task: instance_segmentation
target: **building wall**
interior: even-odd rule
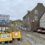
[[[4,31],[9,29],[9,27],[0,27],[0,32],[4,32]]]
[[[36,7],[29,13],[31,14],[27,14],[25,17],[24,19],[23,17],[24,22],[28,24],[32,24],[28,26],[32,27],[31,28],[31,30],[35,30],[39,28],[40,20],[40,19],[43,15],[45,10],[45,8],[42,3],[38,3]],[[26,16],[27,16],[27,17],[26,18]]]
[[[5,31],[6,28],[6,30],[9,29],[10,23],[10,19],[9,21],[10,16],[8,15],[6,15],[0,14],[0,31]]]
[[[40,27],[41,27],[45,28],[45,12],[40,20]]]
[[[10,17],[11,16],[7,15],[0,14],[0,20],[9,20]]]

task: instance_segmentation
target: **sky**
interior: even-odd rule
[[[9,15],[10,15],[10,19],[12,20],[16,20],[21,19],[22,20],[24,15],[26,15],[27,11],[30,10],[31,11],[37,4],[38,3],[43,3],[45,7],[45,0],[0,0],[0,14]]]

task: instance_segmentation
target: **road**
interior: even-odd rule
[[[0,44],[1,45],[45,45],[45,34],[41,34],[33,32],[28,32],[22,31],[22,40],[21,41],[15,40],[14,39],[13,43],[4,44]]]

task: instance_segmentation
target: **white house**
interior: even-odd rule
[[[41,27],[45,28],[45,12],[40,20],[40,27]]]

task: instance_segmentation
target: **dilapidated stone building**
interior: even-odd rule
[[[27,24],[28,24],[29,28],[30,27],[29,31],[32,30],[36,31],[39,27],[40,25],[40,20],[43,15],[45,11],[45,8],[43,4],[42,3],[38,3],[36,7],[31,11],[27,11],[29,12],[23,17],[23,21]]]

